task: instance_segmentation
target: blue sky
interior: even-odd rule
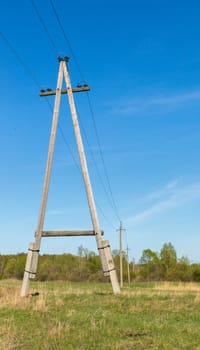
[[[199,261],[200,231],[200,72],[199,20],[200,6],[199,1],[130,1],[107,1],[95,2],[90,0],[71,2],[53,0],[85,80],[91,87],[90,97],[103,155],[120,218],[126,230],[123,241],[124,249],[128,245],[130,258],[139,259],[143,249],[149,248],[158,252],[165,242],[172,242],[179,257],[186,256],[192,261]],[[0,44],[1,108],[0,171],[1,254],[27,251],[28,245],[33,239],[37,223],[48,145],[52,114],[45,100],[38,96],[39,90],[31,77],[30,72],[43,88],[56,86],[58,66],[57,56],[29,0],[17,1],[0,3],[0,15],[1,31],[17,52],[27,68],[23,66],[1,37]],[[91,225],[82,178],[60,132],[58,130],[44,229],[90,229]],[[105,233],[105,238],[110,240],[112,249],[119,248],[118,226],[119,221],[107,198],[96,170],[91,153],[91,149],[106,187],[106,179],[86,94],[74,96],[81,125],[91,178],[101,226]],[[75,61],[55,18],[50,1],[38,1],[34,0],[60,55],[70,55],[69,67],[73,86],[83,82]],[[42,241],[42,253],[76,253],[80,244],[96,252],[96,244],[94,238],[49,238]],[[77,162],[78,160],[66,97],[63,95],[59,119],[60,126]],[[53,97],[48,100],[53,107]]]

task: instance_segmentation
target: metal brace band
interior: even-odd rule
[[[30,274],[36,275],[36,272],[32,272],[27,270],[24,271]]]
[[[107,245],[103,247],[99,247],[98,250],[104,249],[110,247],[109,243],[108,245]]]
[[[102,272],[104,273],[108,273],[117,269],[113,268],[112,269],[104,271]]]
[[[29,248],[28,250],[34,252],[40,252],[40,250],[38,249],[33,249]]]

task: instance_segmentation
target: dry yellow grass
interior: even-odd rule
[[[157,297],[165,295],[168,295],[172,297],[175,297],[179,295],[181,296],[191,294],[195,295],[194,302],[194,303],[199,304],[200,302],[200,284],[196,283],[186,283],[158,282],[160,283],[155,283],[155,285],[150,287],[144,288],[135,288],[131,289],[127,288],[122,290],[121,295],[123,295],[129,298],[136,298],[142,296],[152,297],[152,298],[157,296]]]
[[[194,283],[177,283],[163,282],[165,283],[160,283],[155,285],[154,289],[160,291],[165,291],[182,292],[193,292],[200,293],[200,284]]]
[[[48,310],[49,296],[54,297],[54,305],[62,307],[64,304],[63,299],[63,295],[70,295],[72,294],[77,296],[86,295],[90,295],[95,293],[95,289],[78,288],[71,286],[67,286],[65,290],[61,290],[59,286],[54,285],[54,289],[49,291],[47,287],[48,283],[39,283],[41,282],[36,283],[37,289],[39,291],[39,295],[36,297],[33,296],[34,292],[27,297],[24,298],[20,297],[20,289],[21,285],[20,285],[19,281],[10,280],[5,282],[1,283],[0,290],[0,308],[18,308],[25,309],[28,307],[34,310],[41,310],[46,311]],[[35,302],[29,302],[33,298]]]
[[[19,293],[19,289],[15,287],[0,287],[0,308],[10,307],[12,308],[17,306],[23,307],[21,308],[26,307],[26,306],[28,302],[24,297],[24,299],[20,298]]]
[[[16,349],[17,343],[17,338],[16,333],[14,330],[14,323],[12,319],[4,319],[3,325],[1,325],[0,330],[0,349],[3,350],[12,350]]]

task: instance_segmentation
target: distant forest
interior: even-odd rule
[[[177,258],[177,254],[175,249],[171,243],[165,243],[158,254],[150,249],[145,249],[138,263],[133,261],[128,263],[126,258],[126,254],[123,250],[123,278],[124,282],[128,281],[128,267],[129,265],[130,277],[131,282],[138,281],[193,281],[200,282],[200,263],[190,263],[186,257]],[[85,248],[81,246],[78,249],[77,255],[68,254],[50,255],[45,254],[39,256],[39,263],[38,267],[37,280],[42,281],[51,281],[55,280],[70,281],[100,281],[104,282],[108,280],[103,275],[99,256]],[[7,279],[9,278],[22,279],[27,255],[24,253],[19,253],[15,255],[0,255],[0,279]],[[119,262],[120,264],[119,251],[114,249],[113,254],[114,261],[119,276]]]

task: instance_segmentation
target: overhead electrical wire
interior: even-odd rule
[[[103,155],[102,148],[100,142],[100,141],[97,130],[94,114],[92,107],[90,98],[88,92],[87,94],[89,107],[94,127],[96,137],[98,145],[103,166],[109,190],[112,203],[112,206],[115,212],[115,214],[120,223],[121,220],[118,211],[116,203],[114,199],[114,197],[109,178],[108,173]],[[53,0],[49,0],[50,3],[53,11],[66,42],[71,52],[75,62],[78,70],[83,81],[85,81],[84,76],[81,70],[77,59],[75,54],[74,53],[71,45],[65,30],[63,26],[57,11],[53,2]]]
[[[32,72],[29,68],[25,63],[22,58],[14,47],[7,38],[3,32],[0,32],[0,35],[4,42],[8,47],[12,53],[15,57],[18,62],[22,66],[26,73],[32,81],[33,81],[37,88],[41,89],[41,86]],[[69,151],[74,162],[78,170],[80,175],[82,175],[80,166],[78,162],[77,162],[69,145],[64,135],[64,133],[58,122],[58,128],[60,132],[64,142]],[[96,204],[99,210],[101,211],[102,215],[107,222],[110,226],[114,227],[113,225],[108,218],[107,218],[102,209],[98,204],[96,201]],[[53,109],[47,97],[45,97],[45,100],[51,112],[53,112]]]
[[[55,42],[50,34],[46,25],[38,9],[33,0],[30,0],[31,3],[38,18],[46,34],[47,35],[50,42],[54,51],[58,57],[58,52]]]
[[[97,140],[101,158],[109,190],[110,194],[109,196],[101,176],[93,153],[91,148],[83,126],[81,126],[83,131],[84,131],[85,138],[87,142],[97,173],[103,188],[109,203],[114,211],[116,216],[119,221],[121,221],[118,212],[111,187],[110,182],[103,155],[98,134],[94,116],[94,113],[92,109],[91,102],[89,96],[87,93],[89,108],[91,114],[94,127],[95,133]],[[65,39],[66,43],[69,48],[71,52],[75,62],[80,75],[83,80],[85,81],[84,77],[72,48],[72,47],[68,38],[65,31],[59,16],[54,4],[52,0],[49,0],[50,3],[54,14],[56,18],[63,35]],[[30,0],[41,24],[50,41],[55,52],[57,52],[56,46],[55,43],[52,38],[38,9],[35,5],[33,0]],[[72,152],[70,152],[77,166],[79,167],[74,157]],[[65,135],[61,132],[63,135],[61,136]]]
[[[30,0],[38,19],[42,26],[51,44],[53,49],[57,56],[58,56],[59,53],[56,46],[55,42],[52,37],[48,30],[48,29],[38,9],[33,0]],[[58,121],[58,128],[62,137],[64,142],[68,149],[75,164],[79,171],[81,171],[79,164],[77,163],[72,151],[64,135],[64,133]],[[45,97],[45,99],[51,111],[52,113],[53,111],[53,109],[47,97]]]
[[[41,89],[41,85],[38,81],[33,73],[25,63],[17,51],[7,38],[2,32],[0,32],[0,36],[1,36],[3,40],[10,50],[14,55],[17,60],[23,68],[27,74],[31,79],[33,81],[37,88]],[[66,139],[63,131],[58,121],[58,128],[60,132],[64,142],[68,149],[79,171],[81,172],[81,170],[79,164],[77,163],[72,151]],[[45,95],[45,100],[51,112],[53,112],[53,108],[49,101],[47,97]]]
[[[109,197],[108,193],[101,176],[93,153],[91,148],[85,131],[82,125],[81,126],[84,132],[87,143],[90,150],[95,167],[102,186],[109,202],[118,220],[121,221],[119,216],[117,207],[115,202],[108,175],[99,138],[96,124],[90,98],[88,92],[87,94],[88,102],[97,141],[102,162],[108,186],[110,197]],[[85,82],[84,77],[70,43],[58,14],[58,13],[52,0],[49,0],[54,14],[67,44],[70,50],[82,80]],[[2,32],[1,35],[5,42],[9,47],[12,52],[14,53],[16,58],[26,71],[37,86],[40,88],[40,85],[34,75],[21,58],[20,56]],[[53,50],[58,56],[58,51],[55,42],[50,34],[46,25],[40,13],[33,0],[30,0],[36,14],[51,44]],[[58,122],[58,127],[61,135],[65,144],[68,149],[75,164],[79,172],[81,173],[80,166],[76,160],[70,147],[65,137],[62,129]],[[97,203],[96,203],[102,214],[108,223],[113,227],[114,227],[109,221],[106,217],[102,210]],[[54,111],[47,97],[45,99],[51,111]]]
[[[60,28],[64,36],[66,43],[68,46],[71,52],[82,80],[85,82],[85,81],[84,77],[77,60],[69,40],[67,36],[57,11],[52,0],[49,0],[54,14],[56,18]],[[58,49],[57,51],[56,45],[51,35],[48,30],[46,25],[40,13],[33,0],[30,0],[30,1],[39,20],[50,42],[55,53],[58,54]],[[113,206],[113,195],[112,198],[111,196],[112,200],[111,202],[107,192],[107,191],[100,174],[96,163],[94,155],[89,144],[89,142],[84,129],[83,126],[82,126],[88,146],[92,155],[92,158],[95,165],[95,167],[101,183],[104,189],[104,191],[111,206],[115,211],[115,206]],[[77,163],[72,151],[71,151],[70,147],[65,138],[62,129],[58,123],[58,125],[59,129],[63,139],[75,163],[75,164],[79,171],[81,171],[80,168],[79,164]],[[97,136],[97,130],[95,126],[95,132]],[[103,160],[102,151],[101,153],[101,157]],[[111,193],[111,191],[110,182],[109,187]],[[108,178],[107,171],[106,173],[106,177]],[[105,161],[104,164],[103,162],[105,170]],[[90,105],[90,109],[91,111],[91,107]],[[101,212],[103,212],[102,209]],[[94,120],[94,115],[93,118]],[[119,217],[118,218],[120,221]]]
[[[29,68],[25,63],[21,57],[13,46],[7,38],[3,32],[0,32],[0,36],[1,36],[4,42],[8,47],[10,50],[14,55],[17,60],[24,69],[36,86],[37,86],[40,90],[41,86],[37,80],[35,76]]]
[[[87,134],[83,125],[81,122],[81,119],[79,118],[81,128],[83,132],[83,134],[87,144],[90,151],[91,156],[99,178],[101,184],[104,190],[104,192],[110,205],[115,212],[115,208],[111,199],[110,200],[110,195],[108,193],[107,188],[106,188],[102,177],[98,167],[97,163],[95,159],[94,152],[93,152],[88,139]],[[116,215],[118,220],[120,221],[119,217]]]
[[[120,223],[121,221],[118,211],[116,203],[114,199],[114,197],[110,182],[107,169],[103,155],[102,149],[99,136],[97,130],[96,122],[94,116],[94,114],[90,98],[89,94],[86,92],[87,93],[88,101],[89,106],[92,119],[95,133],[97,142],[99,149],[102,162],[104,170],[108,185],[109,190],[112,203],[112,206],[115,212],[117,219],[118,219]]]
[[[70,50],[73,57],[74,61],[76,65],[82,80],[84,83],[86,82],[83,74],[81,70],[77,59],[75,55],[69,40],[64,28],[61,21],[57,11],[53,2],[53,0],[49,0],[50,4],[57,21],[64,38],[66,43]]]

